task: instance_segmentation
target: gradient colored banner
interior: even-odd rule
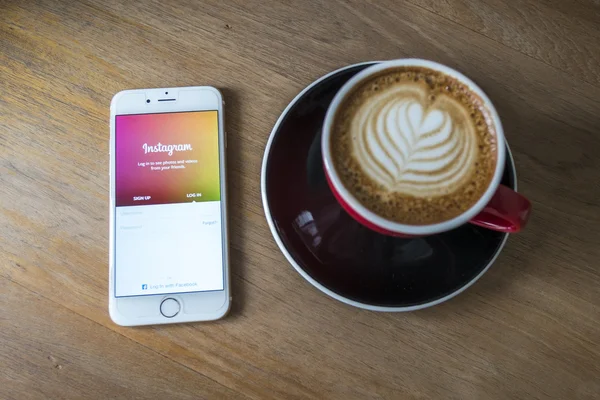
[[[190,112],[128,115],[116,115],[116,166],[116,206],[123,206],[179,203],[220,200],[219,173],[218,120],[217,111]]]

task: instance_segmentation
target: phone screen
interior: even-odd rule
[[[126,115],[117,115],[115,123],[115,261],[115,297],[121,297],[224,290],[223,248],[222,237],[218,120],[218,111],[186,112]]]

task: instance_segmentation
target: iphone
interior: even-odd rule
[[[109,314],[115,323],[125,326],[175,323],[215,320],[225,316],[230,306],[225,156],[226,142],[223,120],[223,99],[216,88],[200,86],[171,88],[128,90],[117,93],[112,99],[110,110],[110,194],[109,253]]]

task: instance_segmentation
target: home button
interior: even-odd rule
[[[175,316],[179,313],[180,309],[180,303],[176,300],[172,298],[167,298],[162,301],[160,305],[160,311],[162,315],[168,318],[171,318]]]

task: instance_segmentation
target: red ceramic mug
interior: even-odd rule
[[[327,112],[323,126],[322,151],[325,172],[331,190],[343,208],[356,220],[367,227],[380,233],[395,236],[424,236],[448,231],[466,223],[470,223],[497,231],[513,233],[521,230],[527,222],[531,209],[531,204],[527,198],[500,183],[505,165],[506,149],[504,145],[497,146],[496,163],[493,177],[487,189],[475,204],[458,216],[442,222],[428,225],[409,225],[388,220],[366,208],[344,186],[333,165],[330,141],[332,123],[342,101],[351,90],[366,79],[387,69],[406,66],[421,67],[432,69],[457,79],[483,100],[491,118],[496,132],[497,143],[505,143],[504,132],[496,110],[486,94],[472,81],[461,73],[439,63],[418,59],[402,59],[376,64],[361,71],[347,82],[335,96]]]

